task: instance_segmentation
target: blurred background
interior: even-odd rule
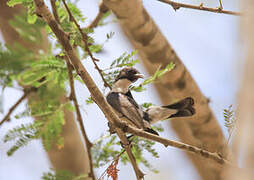
[[[181,9],[175,12],[171,6],[159,2],[155,0],[143,0],[144,6],[157,24],[176,52],[196,81],[204,95],[210,99],[210,105],[226,137],[228,136],[226,127],[224,125],[223,110],[232,104],[235,109],[237,105],[237,94],[240,83],[240,76],[242,69],[243,59],[242,50],[243,52],[242,42],[239,36],[239,17],[236,16],[204,12],[188,9]],[[10,157],[6,155],[7,150],[13,145],[10,143],[3,143],[2,138],[9,129],[24,122],[31,122],[33,119],[28,118],[5,124],[0,129],[0,179],[4,180],[8,179],[13,180],[33,180],[40,179],[43,172],[49,171],[50,165],[45,152],[39,140],[33,141]],[[158,179],[165,180],[171,179],[178,180],[196,180],[201,179],[183,152],[177,149],[170,147],[166,148],[162,145],[156,143],[156,150],[158,151],[160,158],[154,158],[147,154],[148,160],[159,172],[159,174],[155,174],[143,167],[141,167],[147,175],[145,177],[146,180]],[[119,27],[114,16],[111,14],[107,21],[112,22],[105,26],[96,28],[93,36],[97,42],[102,43],[106,38],[106,34],[112,31],[115,35],[104,47],[103,52],[95,56],[100,60],[99,65],[102,69],[107,67],[110,63],[124,52],[130,52],[134,50]],[[107,133],[107,121],[102,113],[95,104],[90,105],[86,105],[85,101],[90,95],[86,87],[78,83],[76,83],[79,104],[82,105],[82,114],[88,136],[92,142],[99,138],[101,135]],[[0,96],[4,99],[3,110],[3,114],[0,113],[0,120],[7,113],[9,108],[22,96],[22,91],[10,88],[6,88],[4,92]],[[90,0],[83,0],[78,2],[78,6],[87,18],[86,23],[81,26],[87,26],[94,18],[98,11],[98,1]],[[149,102],[156,104],[161,104],[153,86],[150,84],[145,92],[133,94],[138,103]],[[120,170],[119,175],[120,180],[135,179],[134,171],[130,165],[125,166],[121,165],[117,168]],[[83,62],[93,77],[98,86],[103,90],[103,85],[99,76],[89,59]],[[215,7],[219,7],[219,1],[213,0],[179,0],[176,2],[183,2],[198,5],[204,2],[204,6]],[[240,11],[239,0],[223,0],[222,2],[225,10]],[[165,131],[159,135],[171,139],[178,140],[174,132],[165,125],[168,122],[162,122]],[[22,103],[13,114],[24,111],[25,103]],[[107,167],[106,165],[104,168],[96,169],[96,174],[98,178]],[[141,64],[135,67],[148,76]],[[4,39],[0,36],[2,43]],[[96,120],[96,127],[94,123]]]

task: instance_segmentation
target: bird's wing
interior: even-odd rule
[[[113,93],[115,92],[111,93],[107,96],[107,101],[115,110],[119,112],[139,128],[144,129],[144,124],[142,116],[143,111],[141,110],[135,100],[121,93]]]
[[[132,95],[132,94],[130,90],[126,93],[124,94],[135,101]],[[135,103],[136,103],[137,102],[135,102]]]

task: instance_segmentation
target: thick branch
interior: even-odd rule
[[[121,122],[122,123],[117,123],[117,126],[121,128],[126,129],[126,131],[134,135],[158,142],[166,146],[170,146],[178,148],[184,150],[188,152],[191,152],[201,156],[205,158],[211,159],[215,161],[220,164],[224,164],[228,165],[233,166],[229,161],[225,159],[217,153],[213,153],[199,148],[195,146],[189,145],[184,143],[171,140],[155,135],[151,134],[139,129],[133,127]]]
[[[16,103],[10,108],[8,112],[5,116],[0,123],[0,126],[5,122],[9,120],[10,118],[10,116],[12,113],[18,106],[22,101],[23,103],[23,99],[24,101],[28,95],[32,92],[36,90],[34,88],[30,88],[26,90],[24,90],[24,93]]]
[[[92,53],[89,48],[88,41],[88,37],[86,33],[82,31],[81,27],[80,26],[75,19],[67,5],[65,1],[66,0],[62,0],[71,20],[72,21],[73,21],[76,26],[81,34],[82,35],[82,39],[84,43],[85,47],[85,50],[88,54],[92,60],[92,61],[94,64],[96,69],[99,73],[104,83],[105,88],[106,87],[109,87],[111,90],[111,87],[107,82],[104,77],[102,73],[102,71],[97,64],[96,61],[100,61],[98,59],[94,58],[93,54]]]
[[[187,4],[175,2],[170,0],[158,0],[158,1],[168,4],[172,6],[174,10],[177,10],[181,8],[186,8],[198,10],[211,12],[224,14],[235,15],[240,16],[241,14],[242,13],[231,11],[223,10],[222,7],[221,0],[220,3],[220,7],[218,8],[214,8],[204,7],[203,4],[199,5],[199,6]]]
[[[95,176],[93,170],[93,166],[91,152],[92,144],[88,138],[88,137],[85,130],[83,120],[80,111],[76,96],[75,90],[73,77],[72,70],[72,66],[69,61],[68,57],[67,56],[65,57],[68,69],[69,82],[71,90],[70,98],[74,103],[75,108],[78,122],[82,133],[87,150],[89,163],[90,172],[89,173],[89,177],[90,177],[94,180],[95,180]]]
[[[43,0],[34,0],[34,2],[36,6],[36,13],[46,21],[58,39],[60,43],[64,49],[69,58],[77,73],[82,79],[86,85],[90,92],[92,97],[99,106],[102,111],[105,115],[110,123],[115,124],[115,123],[120,121],[116,114],[114,113],[112,109],[106,101],[103,95],[98,88],[91,77],[88,73],[79,59],[71,45],[70,45],[68,37],[64,31],[59,27],[57,23],[52,16],[50,12],[45,4]],[[143,178],[144,174],[140,171],[136,163],[136,161],[132,161],[133,156],[131,150],[130,152],[130,148],[126,148],[126,150],[130,158],[131,162],[133,166],[138,180]],[[117,128],[116,127],[116,131],[119,137],[124,145],[128,145],[128,140],[124,133],[123,133],[121,129]]]

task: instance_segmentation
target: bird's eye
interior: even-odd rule
[[[128,71],[128,74],[132,74],[132,75],[136,74],[136,71],[132,69]]]

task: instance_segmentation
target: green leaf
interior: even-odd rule
[[[95,103],[94,102],[93,100],[90,96],[89,98],[85,100],[85,101],[87,105]]]
[[[35,23],[37,19],[37,15],[35,14],[28,14],[27,18],[27,22],[30,24],[34,24]]]
[[[25,3],[32,2],[32,0],[9,0],[7,3],[8,6],[11,7],[12,7],[19,4]]]
[[[144,91],[143,86],[153,83],[156,80],[161,77],[166,73],[172,70],[175,66],[172,62],[168,64],[164,69],[160,69],[160,67],[158,68],[154,74],[145,80],[138,86],[132,86],[131,89],[136,91],[139,92],[143,91],[143,89]]]
[[[144,103],[142,105],[144,108],[148,108],[154,104],[150,103]]]
[[[36,122],[27,124],[23,124],[14,128],[13,129],[8,131],[6,135],[4,137],[4,142],[15,141],[15,144],[7,151],[7,155],[10,156],[20,148],[28,144],[28,142],[29,142],[34,139],[38,139],[39,137],[39,129],[42,125],[42,123],[37,121]]]
[[[53,172],[51,172],[43,173],[43,175],[42,179],[45,180],[72,180],[76,177],[75,176],[72,172],[65,170],[57,170]]]
[[[97,53],[101,51],[102,51],[102,45],[98,44],[94,44],[96,45],[90,45],[89,48],[91,52],[93,52]]]

